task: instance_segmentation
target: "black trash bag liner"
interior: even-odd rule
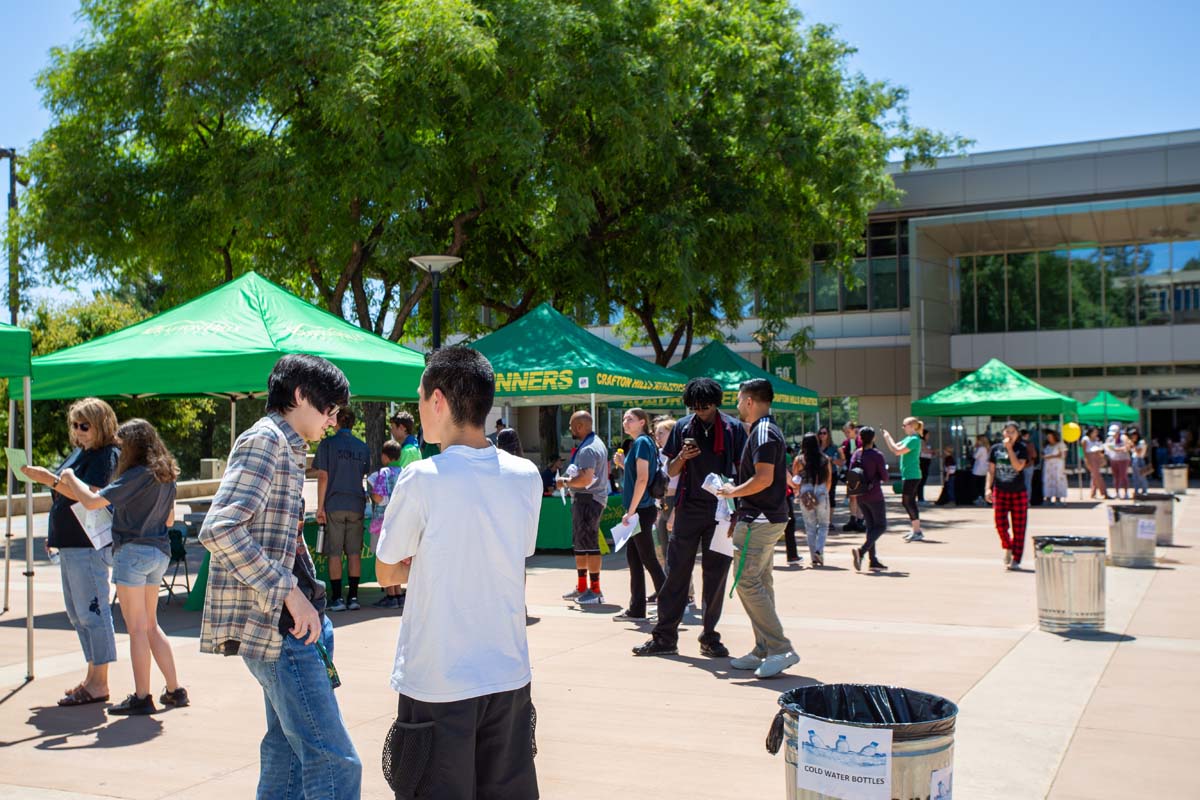
[[[1061,535],[1034,536],[1033,541],[1035,550],[1039,550],[1048,545],[1055,547],[1075,548],[1082,547],[1093,547],[1103,549],[1107,546],[1105,537]]]
[[[939,696],[908,689],[875,685],[847,684],[819,684],[793,689],[783,693],[778,700],[781,709],[773,720],[766,744],[767,751],[775,755],[782,744],[785,714],[813,717],[825,721],[868,728],[884,728],[892,730],[893,741],[905,741],[953,734],[958,708],[955,703]]]
[[[1148,505],[1134,505],[1127,504],[1123,505],[1115,505],[1110,507],[1114,521],[1119,519],[1123,515],[1151,515],[1156,513],[1156,509],[1152,506]]]
[[[1170,493],[1146,493],[1135,498],[1140,502],[1164,502],[1169,501],[1178,502],[1182,501],[1179,495]]]

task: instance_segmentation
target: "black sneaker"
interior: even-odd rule
[[[674,655],[678,653],[678,649],[676,645],[669,645],[661,643],[652,638],[642,645],[632,649],[632,653],[636,656],[647,656]]]
[[[136,694],[131,694],[122,702],[108,709],[108,714],[116,716],[131,715],[148,715],[156,713],[157,711],[152,698],[149,694],[142,698],[137,697]]]
[[[729,658],[730,652],[726,646],[720,642],[711,643],[701,642],[700,647],[700,651],[703,656],[714,658]]]
[[[877,560],[870,562],[869,567],[870,570],[882,571],[888,569],[888,566]]]
[[[647,603],[653,604],[657,604],[658,600],[658,593],[656,592],[647,597]]]
[[[159,699],[159,703],[164,706],[175,707],[179,708],[188,706],[190,703],[187,691],[184,687],[180,687],[172,692],[164,689]]]

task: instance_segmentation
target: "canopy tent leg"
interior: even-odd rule
[[[32,482],[25,482],[26,569],[27,615],[26,629],[27,635],[27,682],[34,679],[33,665],[34,661],[34,610],[33,606],[34,586],[33,554],[34,548],[33,513],[32,505],[33,499]],[[27,455],[32,455],[31,388],[31,376],[24,376],[24,442]]]
[[[3,613],[7,613],[10,607],[11,542],[13,537],[12,530],[12,504],[13,490],[15,486],[14,475],[9,464],[6,468],[6,529],[4,547],[4,585],[3,608]],[[11,379],[9,389],[8,427],[7,446],[11,449],[15,444],[15,424],[16,402],[11,397]]]
[[[236,440],[236,421],[237,417],[236,400],[235,396],[230,396],[230,439],[229,454],[232,454]]]
[[[596,423],[596,396],[594,392],[590,396],[590,411],[593,425],[597,424]]]

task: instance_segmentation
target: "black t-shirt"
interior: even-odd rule
[[[670,459],[676,458],[682,450],[684,439],[694,438],[700,450],[700,455],[684,463],[675,497],[677,515],[712,521],[716,511],[716,497],[701,487],[707,474],[716,473],[731,478],[736,477],[736,465],[746,441],[746,434],[740,422],[720,412],[710,427],[692,415],[685,417],[674,427],[662,452]]]
[[[1026,488],[1023,472],[1015,469],[1012,465],[1005,444],[1001,442],[992,446],[989,458],[990,462],[995,465],[995,471],[993,487],[1004,491],[1015,492],[1024,492]],[[1018,440],[1013,447],[1014,454],[1018,460],[1026,462],[1026,468],[1030,468],[1028,461],[1028,451],[1024,442]]]
[[[76,448],[59,467],[56,474],[69,467],[81,481],[89,486],[100,488],[107,485],[115,471],[119,456],[119,450],[114,444],[95,449]],[[76,501],[54,491],[49,518],[48,546],[56,548],[92,548],[92,544],[71,508]]]
[[[753,521],[761,517],[772,523],[786,522],[788,518],[787,505],[788,472],[786,461],[786,444],[782,433],[771,417],[767,416],[757,421],[751,428],[742,452],[738,468],[737,483],[742,484],[753,478],[757,471],[757,464],[773,464],[774,472],[771,484],[765,489],[755,494],[738,498],[738,520]]]

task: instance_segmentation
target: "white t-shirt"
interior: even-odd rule
[[[972,473],[976,476],[986,476],[989,470],[990,456],[990,449],[979,445],[974,452],[974,461]]]
[[[391,682],[392,689],[421,702],[449,702],[518,689],[531,682],[525,618],[525,559],[534,553],[542,498],[542,480],[534,463],[493,447],[481,449],[453,445],[432,458],[413,463],[401,473],[386,511],[376,553],[385,564],[413,557]]]

